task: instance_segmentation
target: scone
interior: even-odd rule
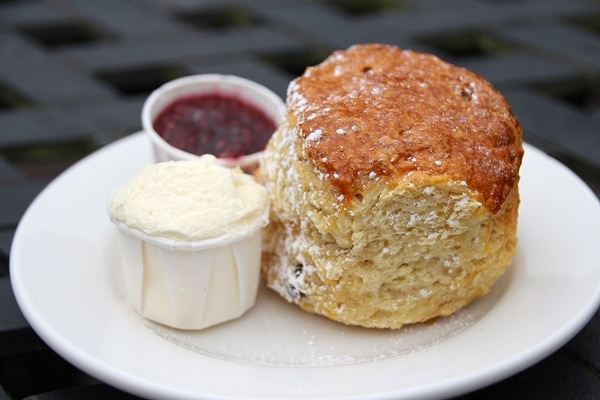
[[[482,77],[429,55],[378,44],[365,44],[338,51],[290,83],[287,96],[287,118],[268,143],[261,166],[261,179],[270,196],[271,212],[263,247],[262,273],[269,287],[303,309],[346,324],[382,328],[395,328],[451,314],[488,291],[510,265],[517,246],[518,191],[519,171],[523,155],[522,130],[505,99]]]

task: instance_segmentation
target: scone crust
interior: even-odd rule
[[[364,44],[334,53],[318,66],[310,67],[289,86],[287,101],[290,125],[298,127],[307,157],[347,199],[369,189],[370,176],[387,177],[392,181],[408,177],[411,171],[447,177],[455,181],[464,181],[474,191],[480,194],[482,202],[492,213],[498,212],[518,181],[518,173],[523,152],[521,128],[505,99],[483,78],[467,70],[447,63],[434,56],[379,44]]]

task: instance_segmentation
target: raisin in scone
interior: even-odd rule
[[[523,155],[522,130],[504,97],[480,76],[429,55],[378,44],[366,44],[335,52],[319,65],[307,68],[303,75],[291,82],[287,94],[287,118],[267,144],[259,175],[271,196],[271,221],[265,232],[262,272],[269,288],[303,309],[346,324],[391,329],[451,314],[488,291],[510,265],[517,246],[518,191],[519,171]]]

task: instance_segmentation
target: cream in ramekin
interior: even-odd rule
[[[214,156],[206,155],[194,160],[161,162],[144,167],[139,173],[111,196],[108,207],[110,218],[117,227],[127,292],[127,300],[140,315],[150,320],[179,329],[201,329],[240,317],[254,305],[259,284],[261,252],[261,229],[268,221],[268,201],[264,187],[238,168],[229,168],[218,164]]]
[[[197,74],[173,80],[154,90],[145,102],[142,111],[142,127],[151,140],[156,161],[196,159],[199,155],[212,154],[216,156],[221,164],[231,167],[238,166],[248,172],[252,172],[258,165],[259,158],[269,137],[283,119],[285,114],[285,106],[283,100],[276,94],[266,87],[256,82],[233,75],[213,74]],[[199,145],[194,150],[184,149],[184,145],[175,143],[174,139],[169,138],[157,127],[157,120],[176,103],[200,96],[219,96],[225,100],[239,101],[247,110],[252,109],[271,121],[273,125],[272,131],[248,138],[248,146],[255,150],[244,151],[247,149],[235,150],[235,154],[220,155],[217,149],[205,149]],[[202,114],[202,106],[196,105],[198,112],[194,118],[186,121],[187,126],[200,127],[204,122],[213,123],[210,117],[210,109]],[[223,117],[226,124],[239,122],[245,124],[247,130],[259,130],[259,122],[253,123],[244,122],[236,115],[226,115],[228,109],[225,107],[218,111]],[[230,136],[236,128],[232,125],[221,135],[215,135],[207,141],[212,145],[220,141],[239,140]],[[193,140],[199,140],[199,135],[197,131],[195,136]]]

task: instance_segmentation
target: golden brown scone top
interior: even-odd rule
[[[481,195],[483,204],[493,213],[499,211],[511,190],[518,184],[520,166],[523,153],[521,128],[505,99],[483,78],[471,72],[444,62],[434,56],[378,44],[354,45],[346,51],[336,51],[321,64],[306,69],[305,73],[290,84],[287,98],[290,123],[298,126],[306,155],[345,197],[361,192],[372,178],[408,177],[411,171],[449,178],[466,184]]]

